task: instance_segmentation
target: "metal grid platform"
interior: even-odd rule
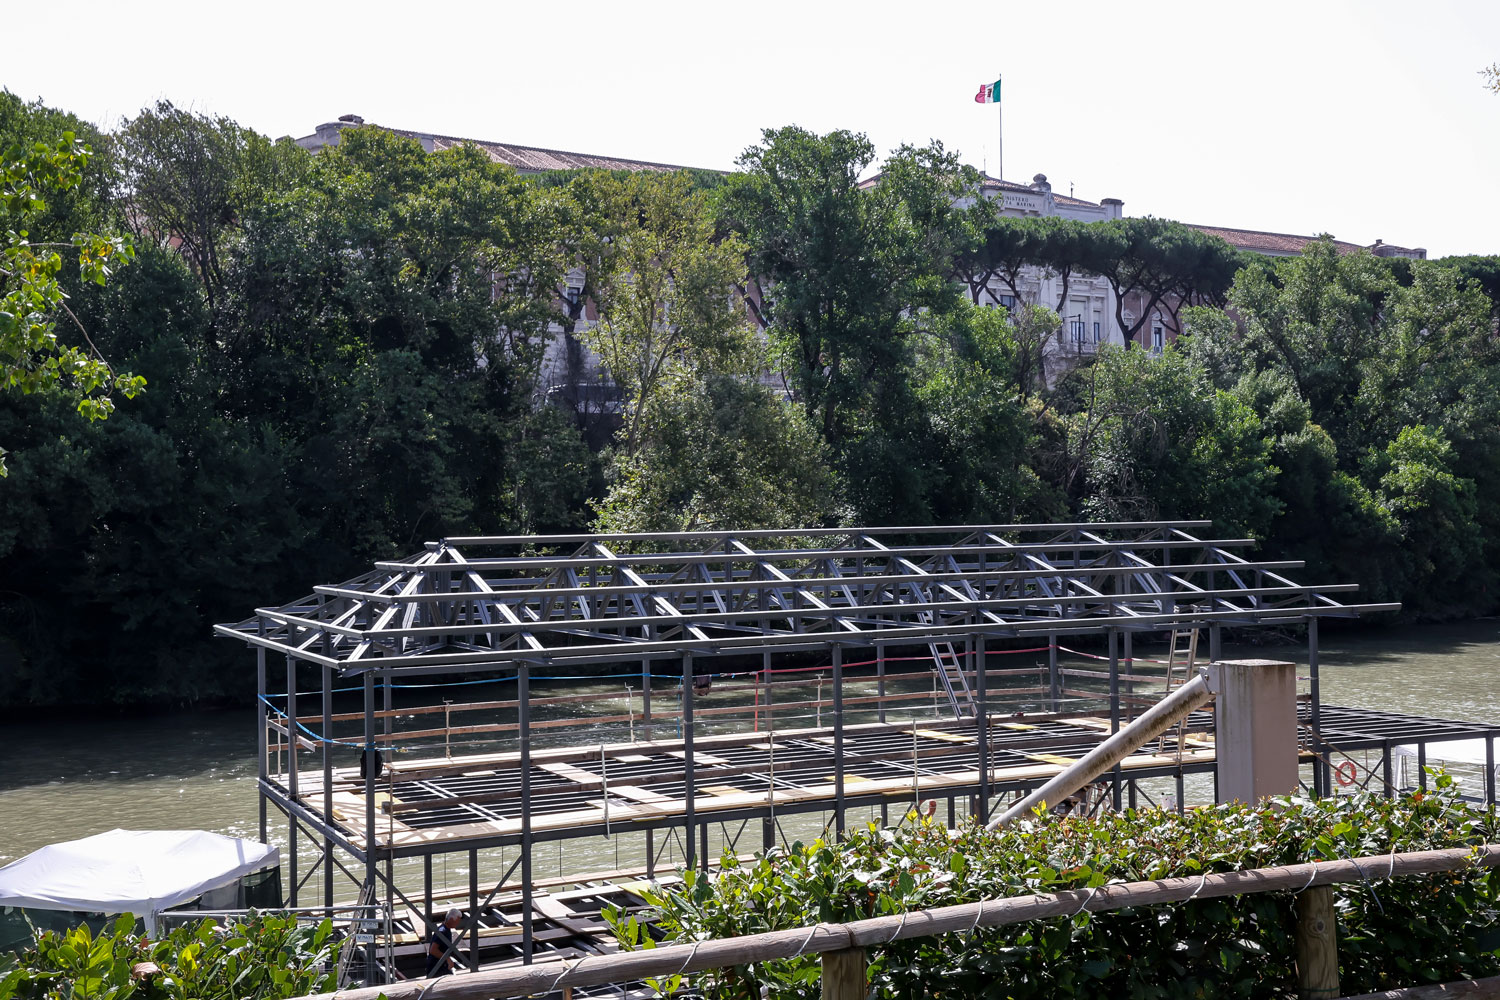
[[[828,809],[841,801],[844,807],[982,795],[991,800],[1039,785],[1103,741],[1113,728],[1108,718],[1036,716],[991,719],[988,729],[989,782],[981,787],[979,727],[974,719],[843,727],[841,760],[835,753],[835,733],[829,728],[698,738],[691,782],[686,773],[682,741],[656,741],[534,751],[530,757],[530,832],[535,840],[633,832],[682,824],[691,787],[697,820],[714,822]],[[379,782],[381,815],[376,824],[376,847],[395,856],[426,852],[442,842],[456,849],[518,843],[522,833],[522,773],[518,753],[394,762]],[[1500,735],[1500,730],[1475,724],[1324,705],[1321,738],[1330,752],[1344,754],[1399,745]],[[1212,772],[1215,762],[1212,711],[1201,710],[1190,716],[1180,744],[1175,730],[1130,755],[1120,767],[1127,779]],[[363,849],[363,778],[353,769],[334,771],[334,822],[351,842]],[[315,814],[321,809],[322,787],[312,775],[299,798]],[[1303,726],[1311,723],[1311,707],[1302,705]]]

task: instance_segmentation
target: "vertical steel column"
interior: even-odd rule
[[[423,933],[430,934],[432,926],[433,905],[432,901],[433,889],[433,869],[432,854],[423,855],[423,911],[421,915],[426,923]]]
[[[1119,732],[1121,719],[1119,672],[1119,630],[1112,627],[1107,630],[1109,666],[1110,708],[1111,733]],[[1111,780],[1113,808],[1117,811],[1122,808],[1122,766],[1117,763],[1112,770]]]
[[[1314,793],[1319,796],[1328,794],[1331,786],[1330,768],[1323,759],[1325,748],[1321,735],[1321,699],[1318,648],[1318,619],[1310,616],[1307,622],[1309,669],[1311,698],[1310,717],[1312,732],[1312,745],[1315,755],[1313,763]]]
[[[389,738],[393,732],[393,715],[392,711],[393,705],[393,697],[392,676],[389,670],[382,673],[383,705],[384,716],[383,721],[383,734]],[[389,746],[389,739],[386,746]]]
[[[774,733],[773,698],[772,685],[774,681],[774,675],[771,666],[771,653],[767,651],[762,654],[762,665],[761,686],[764,692],[763,703],[764,701],[765,727],[768,732]]]
[[[832,651],[833,712],[834,729],[835,835],[837,840],[842,840],[845,830],[845,783],[843,713],[844,708],[843,691],[842,644],[833,644]]]
[[[1132,679],[1136,674],[1133,651],[1133,631],[1123,631],[1123,661],[1126,665],[1127,673]],[[1126,721],[1131,721],[1135,718],[1136,705],[1134,699],[1135,692],[1134,679],[1125,681],[1125,693],[1129,700],[1129,704],[1124,709]],[[1131,795],[1134,796],[1134,787],[1132,782]]]
[[[1060,686],[1060,678],[1058,668],[1058,641],[1055,633],[1048,636],[1049,689],[1050,693],[1051,711],[1055,713],[1059,710]]]
[[[468,962],[470,972],[477,972],[479,967],[479,928],[480,924],[478,874],[478,850],[471,848],[469,852],[469,936],[470,940]]]
[[[266,652],[265,647],[257,647],[257,667],[256,671],[257,691],[256,713],[258,758],[257,785],[259,841],[263,844],[268,843],[268,819],[265,786],[269,776],[267,729],[269,714],[266,696],[267,689]]]
[[[975,645],[976,654],[974,661],[976,667],[975,706],[976,735],[978,746],[979,790],[978,799],[980,822],[987,822],[990,814],[990,768],[987,687],[985,665],[986,638],[980,634]]]
[[[1493,808],[1496,803],[1496,796],[1495,751],[1493,735],[1486,735],[1485,740],[1486,753],[1485,774],[1485,804]]]
[[[651,659],[648,657],[642,660],[642,710],[643,732],[644,739],[648,741],[652,740],[652,690]]]
[[[1425,793],[1427,790],[1427,775],[1426,771],[1427,755],[1427,742],[1424,740],[1418,742],[1417,747],[1417,755],[1418,789]]]
[[[324,905],[331,908],[334,903],[334,880],[333,843],[328,831],[333,822],[331,737],[332,729],[333,687],[333,668],[324,664],[322,671],[322,740],[321,745],[323,780],[323,815],[325,830],[323,839],[324,895]],[[325,638],[325,653],[329,644]]]
[[[693,665],[691,652],[682,655],[682,715],[683,755],[686,776],[684,810],[684,832],[685,866],[689,869],[694,868],[697,862],[695,840],[695,812],[696,780],[694,756],[693,713]]]
[[[884,642],[877,640],[875,644],[877,673],[877,713],[878,721],[883,724],[887,722],[886,703],[886,646]],[[880,804],[880,814],[882,827],[889,824],[889,807],[887,802],[882,800]]]
[[[383,693],[383,732],[386,737],[384,744],[387,756],[394,756],[392,737],[394,717],[392,697],[393,693],[392,672],[387,670],[381,673],[381,681]],[[394,860],[393,851],[388,853],[385,862],[386,892],[386,904],[389,912],[393,912],[395,903],[394,882]]]
[[[364,720],[362,750],[365,796],[364,853],[365,869],[365,884],[368,888],[368,902],[373,905],[377,897],[377,865],[375,799],[377,778],[374,748],[375,722],[374,670],[367,670],[363,676],[363,702]],[[367,979],[370,984],[376,983],[376,950],[373,939],[374,927],[372,922],[371,927],[372,938],[367,951]],[[371,916],[367,910],[363,916]]]
[[[532,866],[533,840],[531,798],[531,750],[529,688],[530,663],[520,662],[516,665],[517,677],[518,727],[521,806],[521,840],[522,922],[522,952],[523,964],[531,964],[534,948]]]
[[[648,742],[653,740],[652,711],[652,661],[650,657],[642,659],[642,682],[643,738]],[[654,829],[647,829],[645,833],[646,873],[648,879],[655,877],[656,852],[654,842]],[[654,638],[654,631],[649,625],[645,633],[648,639]]]
[[[1212,623],[1209,627],[1209,658],[1211,662],[1216,662],[1222,659],[1222,626]]]
[[[289,798],[294,805],[297,801],[299,789],[297,750],[297,707],[295,659],[289,654],[286,659],[286,691],[285,742],[287,746],[288,762],[287,778]],[[288,809],[289,830],[288,853],[289,886],[288,905],[295,908],[298,904],[298,826],[295,810]]]
[[[1393,798],[1397,792],[1394,783],[1392,748],[1391,739],[1385,739],[1382,746],[1382,763],[1384,791],[1385,798]]]

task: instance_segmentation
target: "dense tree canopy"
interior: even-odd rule
[[[1263,540],[1268,555],[1307,559],[1310,582],[1359,582],[1370,599],[1400,599],[1419,618],[1496,612],[1500,537],[1500,267],[1495,258],[1393,261],[1315,241],[1301,258],[1247,259],[1201,232],[1156,218],[1097,223],[1002,218],[974,172],[938,145],[901,147],[880,163],[864,135],[767,130],[734,174],[564,172],[524,178],[471,146],[427,154],[415,140],[355,127],[317,155],[163,102],[101,136],[63,114],[2,95],[0,135],[7,170],[0,212],[7,243],[0,334],[6,377],[29,392],[0,393],[0,442],[10,449],[10,477],[0,487],[0,697],[7,706],[84,701],[166,705],[246,696],[240,650],[210,641],[208,627],[453,533],[1200,517]],[[1057,309],[1080,276],[1103,276],[1137,325],[1158,310],[1181,335],[1160,354],[1127,347],[1065,352]],[[550,405],[544,359],[580,356],[583,343],[613,382],[619,399],[590,409]],[[1021,272],[1050,272],[1064,286],[1060,302],[1024,302]],[[139,386],[125,369],[149,379],[152,391],[119,401],[109,422],[80,419]]]
[[[8,92],[0,92],[0,392],[27,394],[56,390],[67,394],[80,414],[91,420],[105,419],[113,410],[112,391],[131,399],[145,387],[145,378],[115,371],[90,341],[87,329],[67,304],[68,287],[86,283],[104,285],[113,271],[132,260],[135,248],[121,235],[83,231],[78,227],[105,222],[99,182],[108,174],[91,166],[93,147],[77,134],[75,119],[37,106],[26,106]],[[7,475],[4,446],[0,446],[0,477]],[[61,337],[59,323],[67,324]]]

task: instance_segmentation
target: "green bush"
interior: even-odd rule
[[[911,816],[898,830],[868,827],[836,845],[819,842],[737,864],[727,855],[721,875],[688,874],[681,888],[652,897],[662,913],[657,926],[676,942],[741,935],[990,899],[1142,880],[1485,843],[1496,840],[1496,815],[1463,804],[1449,776],[1437,775],[1435,793],[1392,800],[1370,795],[1320,799],[1286,798],[1257,807],[1224,805],[1177,814],[1158,810],[1128,811],[1091,820],[1037,816],[995,833],[972,824],[953,830]],[[1294,995],[1294,893],[1266,893],[1059,918],[978,931],[900,941],[869,953],[871,994],[880,997],[1281,997]],[[1500,974],[1500,875],[1476,869],[1457,873],[1371,882],[1335,886],[1342,988],[1346,994]],[[706,972],[690,981],[709,998],[811,998],[819,995],[817,958],[802,958]],[[627,945],[640,941],[639,929],[615,918]]]
[[[123,915],[112,928],[95,936],[86,925],[65,932],[39,931],[34,947],[16,956],[0,960],[0,1000],[203,1000],[279,1000],[333,989],[339,943],[331,938],[332,924],[326,920],[317,926],[299,926],[295,917],[251,912],[245,920],[225,926],[211,919],[174,928],[158,941],[137,934],[135,918]],[[160,970],[148,976],[132,976],[135,965],[151,962]]]

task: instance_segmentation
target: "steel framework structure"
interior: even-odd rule
[[[1281,576],[1301,561],[1249,561],[1234,552],[1255,544],[1250,539],[1204,539],[1189,533],[1210,521],[1146,522],[636,534],[448,538],[407,559],[377,562],[371,571],[342,584],[316,587],[312,595],[215,631],[347,675],[373,670],[398,674],[487,670],[523,662],[584,664],[661,657],[803,651],[836,645],[919,644],[977,636],[1009,637],[1283,623],[1396,608],[1385,604],[1343,604],[1329,596],[1358,589],[1353,583],[1304,586]]]
[[[877,738],[844,723],[842,662],[845,649],[873,647],[883,666],[887,649],[927,647],[953,699],[959,726],[930,752],[954,754],[953,739],[971,744],[949,796],[970,794],[987,815],[992,795],[1043,776],[996,780],[1004,723],[991,721],[983,668],[961,706],[950,683],[967,684],[961,662],[984,663],[985,643],[1030,638],[1047,640],[1053,709],[1060,690],[1057,637],[1088,633],[1107,637],[1111,704],[1105,732],[1121,724],[1120,642],[1128,662],[1134,634],[1207,628],[1210,658],[1218,658],[1221,628],[1299,623],[1307,625],[1313,739],[1320,732],[1317,648],[1318,620],[1395,609],[1398,605],[1342,603],[1334,597],[1357,589],[1349,584],[1300,585],[1282,575],[1302,562],[1254,560],[1240,554],[1253,540],[1201,538],[1206,521],[948,526],[447,538],[406,559],[377,562],[371,571],[283,606],[259,608],[244,621],[216,626],[216,633],[245,641],[257,650],[262,838],[269,802],[289,818],[293,893],[299,828],[322,842],[323,894],[332,903],[335,845],[364,864],[366,886],[400,893],[378,862],[403,855],[431,856],[457,850],[470,854],[470,906],[478,909],[477,849],[517,842],[523,909],[523,956],[531,956],[531,852],[537,838],[559,835],[542,822],[559,764],[534,760],[530,743],[530,670],[536,666],[641,663],[646,720],[650,719],[651,663],[681,662],[681,737],[656,747],[682,763],[679,805],[641,823],[650,857],[652,829],[681,827],[688,865],[706,859],[708,817],[729,804],[709,801],[708,768],[721,784],[735,779],[711,740],[695,751],[693,703],[694,658],[759,655],[767,668],[778,655],[821,650],[832,658],[832,726],[821,733],[827,745],[832,792],[791,808],[822,809],[826,797],[841,831],[845,808],[863,801],[855,771],[867,755],[857,741]],[[440,828],[401,840],[377,836],[377,815],[419,817],[419,794],[377,805],[378,766],[336,768],[330,751],[334,676],[362,678],[365,764],[392,731],[391,685],[403,676],[487,673],[515,680],[518,741],[489,788],[439,790],[477,803],[515,801],[514,821],[447,839]],[[322,673],[321,745],[304,741],[297,700],[298,665]],[[286,745],[321,752],[321,772],[299,782],[296,751],[283,777],[269,773],[268,744],[277,731]],[[268,701],[268,654],[286,657],[285,712]],[[769,807],[779,812],[777,785],[785,760],[764,765]],[[1313,767],[1315,791],[1328,788],[1327,764]],[[757,816],[762,808],[749,801],[735,815]],[[384,686],[384,710],[377,711],[376,686]],[[1119,805],[1122,772],[1116,768],[1114,794]]]

